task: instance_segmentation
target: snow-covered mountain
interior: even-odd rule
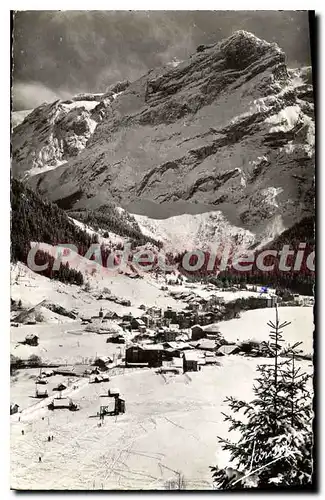
[[[20,111],[12,113],[12,122],[13,130],[12,143],[13,149],[12,166],[14,175],[27,178],[34,175],[51,170],[65,163],[71,158],[77,156],[86,146],[89,139],[94,132],[97,125],[103,118],[105,114],[105,110],[121,91],[127,87],[128,82],[119,82],[105,93],[85,93],[75,96],[68,100],[58,100],[52,103],[45,103],[34,110]]]
[[[314,213],[314,130],[313,97],[310,68],[287,69],[285,53],[274,43],[269,43],[241,30],[227,39],[209,46],[202,46],[187,60],[151,71],[135,82],[115,88],[106,94],[75,98],[68,102],[59,101],[36,108],[13,132],[13,173],[19,176],[27,175],[29,184],[47,198],[74,209],[87,208],[96,209],[111,200],[126,208],[137,204],[143,217],[137,219],[147,231],[179,246],[212,243],[215,237],[232,238],[235,233],[248,244],[269,240],[304,217]],[[155,221],[148,220],[150,203],[165,206],[204,204],[205,214]]]

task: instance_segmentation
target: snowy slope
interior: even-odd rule
[[[231,224],[226,218],[221,211],[213,211],[194,215],[190,214],[185,214],[164,219],[153,219],[142,215],[132,214],[138,223],[143,233],[154,238],[164,242],[164,248],[173,252],[188,250],[217,250],[224,245],[228,244],[232,248],[239,250],[243,250],[258,242],[262,246],[273,240],[275,236],[279,234],[285,230],[281,215],[276,216],[268,222],[258,236],[252,231]]]
[[[143,302],[148,306],[156,305],[162,307],[172,306],[176,309],[181,309],[186,305],[180,301],[176,301],[165,292],[160,290],[159,282],[147,275],[141,279],[132,279],[126,275],[103,268],[94,262],[76,255],[75,260],[70,262],[70,267],[80,270],[90,285],[90,292],[85,292],[81,286],[65,284],[55,280],[51,280],[32,271],[28,267],[21,263],[11,266],[11,297],[16,300],[21,299],[25,307],[35,305],[45,299],[51,302],[57,303],[70,310],[75,308],[82,315],[89,315],[97,314],[101,305],[105,308],[123,314],[129,311],[138,316],[142,315],[143,311],[138,308]],[[93,293],[102,290],[107,287],[112,294],[131,301],[132,307],[125,307],[111,301],[97,301]],[[41,248],[50,252],[50,245],[42,244]]]
[[[20,423],[13,415],[11,429],[11,487],[34,489],[100,489],[139,490],[165,489],[168,481],[177,480],[180,474],[185,482],[185,490],[212,489],[211,466],[217,463],[221,466],[226,464],[229,457],[222,451],[216,437],[229,438],[228,423],[224,422],[223,412],[227,412],[226,397],[231,396],[250,401],[253,395],[252,390],[257,364],[270,360],[242,358],[238,356],[225,356],[218,367],[205,367],[199,372],[178,375],[165,380],[152,370],[142,370],[113,377],[111,386],[118,387],[126,402],[126,413],[117,417],[106,417],[103,426],[98,428],[98,419],[94,418],[99,410],[100,395],[106,392],[108,385],[102,384],[83,385],[71,396],[81,407],[79,412],[57,411],[53,413],[47,410],[22,414]],[[49,444],[46,437],[51,433],[55,439]],[[301,363],[304,369],[309,370],[306,363]],[[38,456],[42,456],[42,463],[38,462]],[[232,439],[236,438],[236,433],[231,434]],[[23,428],[26,435],[20,435]]]

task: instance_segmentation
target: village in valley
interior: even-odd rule
[[[313,297],[291,294],[281,298],[274,289],[256,285],[235,285],[221,288],[204,280],[192,280],[176,272],[158,275],[140,275],[135,279],[122,273],[109,279],[97,278],[92,272],[86,287],[67,285],[38,275],[19,262],[12,268],[11,373],[12,471],[13,483],[18,489],[34,483],[40,488],[74,488],[101,489],[212,489],[209,464],[226,459],[211,436],[228,434],[222,417],[225,396],[250,394],[258,363],[269,356],[267,321],[273,318],[277,307],[281,319],[291,322],[286,332],[283,356],[286,348],[298,341],[302,342],[298,360],[306,371],[312,371],[312,329]],[[49,470],[54,459],[56,464],[55,478]],[[101,457],[104,450],[106,458],[103,464]]]

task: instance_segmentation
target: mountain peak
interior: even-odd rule
[[[233,67],[239,69],[243,69],[256,60],[269,54],[274,56],[278,56],[280,62],[285,62],[285,54],[276,43],[270,43],[262,39],[260,39],[253,34],[244,30],[238,30],[229,37],[221,41],[220,46],[221,51],[223,52],[228,62]]]

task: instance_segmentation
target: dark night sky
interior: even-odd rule
[[[134,80],[152,68],[165,64],[175,58],[181,60],[193,53],[199,44],[216,42],[232,34],[234,30],[243,29],[253,32],[258,37],[277,42],[286,52],[289,67],[310,64],[308,12],[284,11],[125,11],[26,11],[16,13],[14,19],[14,38],[13,69],[14,85],[13,89],[14,109],[28,109],[59,97],[67,97],[82,91],[103,92],[111,83],[125,79]]]

